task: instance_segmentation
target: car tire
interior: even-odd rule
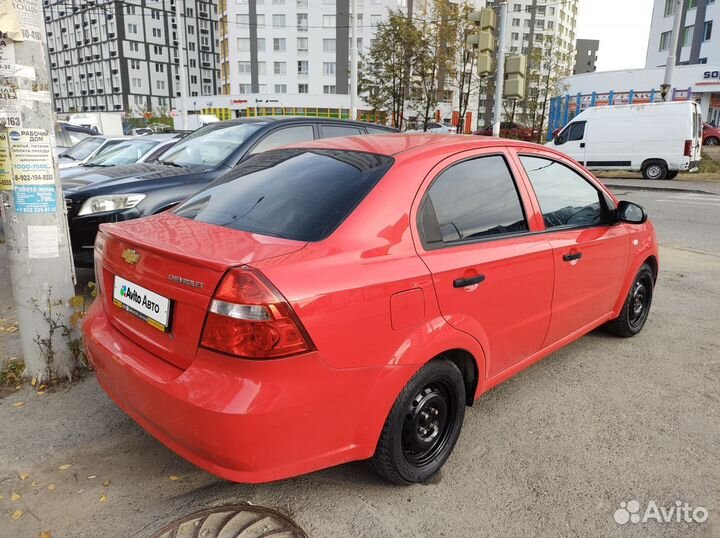
[[[703,142],[704,145],[709,145],[713,146],[720,145],[720,139],[716,137],[712,136],[705,138]]]
[[[676,178],[678,174],[678,171],[669,171],[666,176],[665,179],[668,180],[672,180]]]
[[[396,400],[385,422],[375,453],[370,462],[377,473],[395,484],[406,485],[426,481],[440,469],[449,457],[458,439],[464,418],[466,398],[464,380],[457,366],[446,358],[438,358],[425,365],[407,384]]]
[[[642,174],[645,179],[652,180],[662,180],[666,178],[668,171],[667,165],[663,162],[658,161],[654,161],[645,165],[642,170]]]
[[[651,306],[655,280],[655,276],[651,267],[647,264],[643,264],[638,273],[631,286],[619,316],[606,324],[607,330],[616,336],[625,337],[630,337],[639,333],[643,328],[647,320]]]

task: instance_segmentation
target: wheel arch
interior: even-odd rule
[[[651,267],[653,274],[653,282],[657,282],[659,267],[658,258],[654,255],[649,255],[643,262],[643,264],[647,264]]]
[[[665,167],[669,169],[669,165],[668,165],[667,161],[661,158],[647,158],[642,162],[641,166],[641,170],[643,170],[648,166],[652,164],[661,164],[665,166]]]
[[[428,362],[445,358],[449,360],[457,366],[464,379],[466,395],[466,406],[472,406],[474,402],[477,389],[479,382],[479,369],[477,361],[473,355],[468,350],[457,348],[448,350],[436,356]]]

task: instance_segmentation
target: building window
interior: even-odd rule
[[[164,73],[164,65],[159,63],[158,63],[156,64],[155,65],[155,69],[157,73]]]
[[[703,40],[706,41],[710,40],[712,35],[713,22],[714,21],[710,20],[704,23],[704,27]]]
[[[336,92],[336,86],[334,85],[324,85],[323,88],[323,93],[326,94],[335,94]]]
[[[131,86],[134,88],[141,88],[142,86],[142,79],[140,78],[132,78],[131,81]]]
[[[334,15],[323,15],[323,27],[328,28],[334,28],[336,23],[336,16]]]
[[[306,60],[302,60],[297,62],[297,66],[298,74],[301,75],[307,75],[308,73],[308,61]]]
[[[323,65],[323,74],[326,75],[335,75],[336,70],[336,66],[335,62],[324,62]]]
[[[662,51],[669,50],[670,41],[671,35],[671,31],[667,31],[660,34],[660,40],[659,51]]]
[[[257,48],[259,52],[263,52],[266,50],[265,43],[265,38],[258,38],[257,41]]]
[[[675,0],[665,0],[664,15],[666,17],[671,16],[674,12]]]
[[[165,88],[165,81],[161,80],[157,80],[159,81],[156,81],[156,85],[157,89],[162,90],[166,89]]]
[[[515,32],[514,31],[511,35],[511,39],[515,41],[519,40],[519,33]]]
[[[140,62],[137,60],[131,60],[130,63],[130,68],[134,70],[139,70],[140,68]]]
[[[161,38],[162,36],[161,30],[158,28],[154,28],[152,29],[153,37]]]
[[[190,80],[191,84],[196,84],[197,82],[197,76],[193,75],[191,75]]]
[[[286,39],[284,38],[273,38],[273,51],[280,52],[285,52],[286,50]]]
[[[298,52],[307,52],[308,50],[308,38],[304,37],[298,37],[297,40],[297,48]]]
[[[306,13],[298,13],[297,16],[297,30],[299,31],[306,32],[308,29],[308,14]]]
[[[151,18],[156,20],[160,20],[161,18],[161,12],[158,10],[151,10]]]
[[[241,74],[247,74],[251,73],[251,62],[247,61],[238,61],[238,73]]]
[[[236,16],[236,24],[240,26],[249,26],[250,23],[248,14],[239,14],[237,15]]]
[[[693,9],[697,7],[697,0],[688,0],[688,9]]]
[[[305,94],[309,93],[309,87],[307,83],[303,83],[305,84],[298,84],[298,93],[301,94]]]
[[[139,43],[137,42],[129,42],[129,50],[133,52],[139,52]]]
[[[238,87],[238,93],[240,94],[251,93],[251,84],[239,84]]]
[[[155,45],[153,48],[154,54],[159,55],[163,54],[162,53],[162,47]]]
[[[692,44],[694,32],[694,25],[687,26],[683,29],[682,40],[682,46],[689,46]]]
[[[272,20],[273,28],[285,28],[285,15],[283,14],[273,14],[272,16]]]
[[[138,28],[137,24],[128,23],[128,33],[131,34],[137,34],[138,32]]]
[[[334,39],[323,39],[323,52],[335,52],[336,50],[336,40]]]
[[[521,12],[522,10],[522,5],[520,4],[514,4],[513,7],[513,11],[516,12]]]
[[[370,24],[372,28],[377,27],[378,23],[379,24],[381,19],[381,15],[371,15],[370,20]]]
[[[519,18],[513,18],[512,21],[512,26],[515,27],[520,27],[521,23],[520,25],[521,22]]]
[[[246,52],[250,50],[250,39],[248,38],[238,38],[237,41],[237,51],[240,52]]]
[[[287,93],[287,85],[285,84],[275,84],[274,87],[274,92],[278,94],[283,94]]]
[[[274,62],[274,67],[273,71],[275,75],[286,75],[286,62]]]

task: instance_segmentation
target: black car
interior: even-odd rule
[[[101,223],[122,221],[154,214],[168,209],[197,191],[211,181],[225,174],[248,156],[281,146],[320,138],[396,132],[391,128],[359,122],[318,118],[282,118],[259,117],[230,120],[209,124],[190,134],[164,153],[153,163],[142,163],[104,168],[95,168],[62,182],[67,207],[74,261],[78,267],[92,267],[94,239]]]

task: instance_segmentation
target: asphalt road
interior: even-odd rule
[[[385,484],[360,462],[277,483],[255,486],[229,484],[192,467],[147,435],[110,402],[91,377],[69,388],[39,396],[27,388],[0,401],[0,462],[0,538],[36,537],[42,529],[57,537],[145,537],[171,519],[214,505],[248,502],[280,510],[316,537],[645,536],[720,536],[720,339],[718,335],[720,312],[720,196],[691,197],[683,193],[620,190],[619,196],[644,204],[656,224],[661,245],[661,272],[652,312],[645,330],[633,339],[618,339],[597,331],[549,357],[489,392],[467,412],[462,436],[449,462],[432,483],[404,488]],[[678,501],[709,512],[705,523],[616,523],[613,516],[621,503],[638,500],[641,517],[650,501],[668,510]],[[9,518],[16,508],[25,512],[18,521]],[[22,496],[12,502],[12,491]],[[31,475],[21,481],[19,472]]]

